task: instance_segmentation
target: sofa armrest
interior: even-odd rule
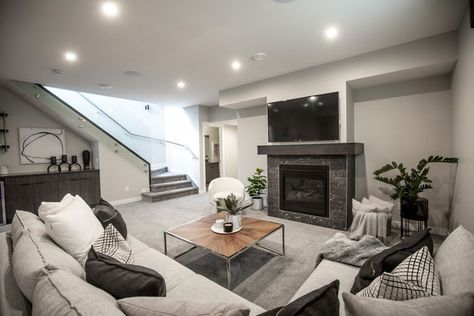
[[[16,283],[13,273],[13,268],[11,263],[11,259],[13,251],[13,244],[9,233],[0,233],[0,315],[16,316],[31,315],[31,305],[21,292]]]

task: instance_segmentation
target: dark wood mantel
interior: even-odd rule
[[[274,145],[262,145],[258,146],[258,155],[291,156],[297,156],[302,155],[306,156],[319,155],[361,155],[364,151],[364,143],[327,143],[325,144],[316,144]]]

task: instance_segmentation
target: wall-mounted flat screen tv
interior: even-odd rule
[[[312,141],[332,141],[339,140],[339,101],[338,92],[308,96],[300,98],[269,103],[267,106],[268,118],[268,134],[269,142],[289,142]]]

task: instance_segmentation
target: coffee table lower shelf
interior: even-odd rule
[[[231,287],[231,279],[232,275],[231,266],[231,260],[238,256],[247,250],[255,246],[280,256],[285,256],[285,226],[282,224],[277,224],[278,226],[273,228],[267,233],[263,233],[261,237],[257,238],[252,242],[248,243],[245,247],[234,252],[226,255],[203,245],[199,245],[199,244],[181,236],[176,233],[172,232],[175,229],[165,230],[163,234],[164,240],[164,251],[165,255],[168,255],[167,241],[167,237],[170,236],[187,243],[193,246],[191,248],[173,257],[175,259],[185,254],[198,247],[206,250],[226,260],[227,287],[230,291]],[[266,246],[261,245],[260,242],[278,230],[281,230],[282,242],[281,251],[276,250]],[[242,234],[245,230],[243,228],[243,232],[238,232],[232,235]],[[193,223],[182,225],[184,226],[178,226],[178,228],[193,224]],[[221,237],[226,235],[221,235],[211,232],[211,233]],[[258,220],[258,221],[276,224],[272,222]]]

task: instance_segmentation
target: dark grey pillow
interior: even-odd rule
[[[259,316],[335,316],[339,316],[339,302],[338,298],[339,284],[339,280],[336,280],[326,285],[303,296],[283,307],[276,308],[258,315]]]
[[[354,281],[351,291],[352,294],[356,294],[365,288],[376,278],[386,272],[390,272],[394,269],[407,258],[414,253],[425,246],[427,247],[431,255],[433,255],[433,241],[428,229],[414,234],[390,248],[383,251],[369,259],[364,263]]]
[[[117,299],[138,296],[166,296],[166,286],[164,278],[157,272],[151,269],[141,266],[121,263],[113,258],[95,251],[92,247],[88,254],[88,258],[85,265],[86,277],[87,282],[107,292]]]
[[[125,240],[127,237],[127,227],[120,213],[110,203],[106,201],[101,198],[100,202],[98,204],[94,209],[94,214],[98,219],[101,223],[104,229],[111,223],[120,233]]]

